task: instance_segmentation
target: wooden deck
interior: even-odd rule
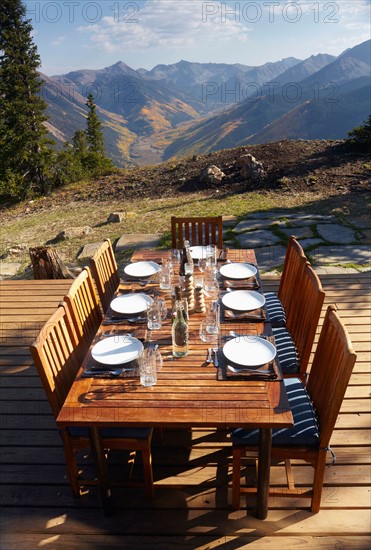
[[[270,510],[266,521],[257,520],[252,514],[254,502],[247,502],[247,508],[233,513],[230,507],[231,461],[230,445],[225,432],[195,430],[189,431],[165,431],[163,440],[155,439],[153,446],[154,471],[156,498],[150,505],[140,489],[118,487],[114,489],[115,502],[119,509],[113,518],[104,518],[100,506],[96,488],[91,486],[79,500],[73,500],[65,473],[62,446],[42,388],[28,351],[28,346],[68,289],[70,281],[0,281],[1,318],[0,329],[1,456],[1,497],[0,549],[5,550],[62,549],[66,548],[91,549],[227,549],[256,548],[287,549],[296,548],[301,544],[308,548],[344,548],[365,549],[370,547],[370,366],[370,273],[320,277],[326,292],[324,310],[328,303],[335,303],[349,331],[358,358],[332,440],[332,445],[337,457],[337,463],[326,470],[321,512],[313,516],[305,507],[308,501],[282,498],[270,499]],[[299,464],[294,467],[297,484],[308,484],[312,473],[310,465]],[[118,476],[124,475],[123,456],[118,454],[111,457],[111,470]],[[271,483],[280,483],[283,473],[282,466],[272,466]],[[91,458],[84,454],[79,458],[84,471],[93,470]],[[264,278],[264,291],[278,288],[278,279]],[[141,476],[141,468],[136,468],[134,475]],[[254,477],[252,468],[246,475]]]

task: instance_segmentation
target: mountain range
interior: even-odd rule
[[[158,65],[151,70],[133,69],[121,61],[102,70],[81,70],[51,77],[41,75],[45,81],[42,93],[48,105],[48,129],[58,144],[71,140],[75,131],[86,127],[86,97],[92,92],[104,130],[106,151],[118,166],[134,164],[144,165],[191,154],[204,153],[241,145],[263,143],[285,139],[341,139],[347,137],[347,132],[367,119],[371,109],[371,58],[371,39],[345,51],[337,57],[325,54],[314,55],[302,61],[293,57],[255,67],[239,64],[195,63],[182,60],[172,65]]]

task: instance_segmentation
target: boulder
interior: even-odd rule
[[[92,228],[88,226],[85,226],[81,227],[71,227],[64,230],[57,235],[56,240],[67,240],[88,235],[92,230]]]
[[[202,171],[200,177],[200,182],[203,183],[213,184],[220,183],[221,181],[225,176],[225,175],[220,168],[215,165],[210,164],[205,168]]]
[[[124,212],[112,212],[114,213],[110,213],[107,219],[107,222],[110,223],[120,223],[125,219],[126,215]]]
[[[258,162],[253,155],[249,154],[240,157],[237,163],[240,168],[240,174],[242,178],[254,181],[259,181],[265,176],[265,171],[262,163]]]
[[[19,243],[21,244],[16,244],[12,246],[12,247],[8,249],[8,254],[11,255],[15,255],[15,256],[24,254],[25,253],[29,254],[28,253],[28,245],[25,243]]]

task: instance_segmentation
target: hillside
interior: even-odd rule
[[[265,143],[279,139],[344,139],[350,129],[361,124],[370,115],[371,105],[370,70],[370,40],[347,51],[331,62],[321,57],[315,65],[325,64],[322,68],[309,74],[313,60],[297,65],[278,78],[276,82],[267,83],[260,94],[250,97],[240,104],[223,112],[178,129],[172,134],[164,154],[164,159],[187,156],[197,151],[204,153],[238,145]],[[299,81],[291,80],[287,82],[295,73],[295,69],[299,73],[307,76]]]
[[[344,139],[348,131],[368,117],[370,110],[370,40],[346,50],[338,57],[325,54],[312,55],[303,61],[292,57],[258,66],[218,63],[196,63],[183,60],[171,65],[157,65],[152,70],[133,69],[121,61],[100,70],[77,70],[64,75],[45,77],[46,83],[43,94],[48,104],[49,130],[60,146],[67,140],[71,140],[76,130],[85,128],[87,94],[92,91],[103,125],[107,152],[117,166],[148,165],[175,157],[179,158],[195,154],[200,154],[251,143],[263,143],[278,139]]]
[[[243,219],[250,213],[271,210],[286,212],[327,215],[331,213],[351,219],[369,216],[369,188],[371,180],[370,156],[342,141],[293,141],[285,140],[274,143],[229,149],[176,162],[163,163],[157,166],[127,169],[108,177],[63,187],[40,199],[1,208],[2,225],[0,247],[0,259],[5,262],[19,262],[22,267],[21,278],[33,276],[29,266],[28,248],[53,243],[65,261],[75,265],[84,244],[100,242],[108,237],[115,243],[123,234],[150,234],[163,235],[169,232],[171,215],[220,215]],[[249,153],[264,165],[265,175],[260,181],[245,180],[241,175],[239,163],[241,156]],[[200,176],[203,169],[210,164],[215,164],[226,174],[220,183],[201,183]],[[90,227],[89,233],[76,238],[65,240],[56,239],[57,235],[68,227]],[[110,212],[125,212],[122,223],[107,223]]]
[[[248,192],[268,193],[272,192],[280,196],[284,193],[305,193],[309,190],[324,196],[340,193],[362,193],[368,191],[371,180],[371,167],[369,154],[342,140],[282,140],[270,143],[227,149],[174,162],[168,162],[150,167],[140,167],[121,170],[116,174],[92,181],[69,185],[54,191],[48,196],[31,203],[34,212],[70,202],[95,203],[110,203],[110,208],[115,209],[118,203],[146,199],[160,200],[164,198],[178,199],[192,193],[225,196]],[[249,153],[264,165],[265,176],[259,181],[246,180],[240,175],[239,159]],[[209,165],[217,165],[226,175],[219,183],[205,183],[200,181],[201,172]],[[8,209],[4,206],[1,210],[3,217],[30,207],[26,204]]]

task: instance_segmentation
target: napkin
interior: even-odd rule
[[[109,316],[104,319],[102,323],[103,326],[115,325],[131,323],[138,323],[138,324],[142,323],[147,322],[147,315],[140,316],[138,315],[129,316],[125,316],[118,314],[114,314],[116,315]]]
[[[129,335],[134,337],[142,341],[146,341],[147,337],[147,327],[139,327],[132,330],[129,329]],[[106,330],[102,330],[98,336],[102,337],[117,336],[128,334],[128,331],[121,331],[113,327],[113,328]],[[105,324],[103,321],[102,326],[108,326],[114,324],[113,322]]]
[[[225,288],[246,289],[254,290],[259,288],[259,284],[256,278],[257,277],[252,277],[244,280],[226,279],[223,282]]]
[[[133,360],[133,361],[126,363],[123,365],[106,365],[101,363],[97,364],[95,361],[91,361],[86,367],[81,374],[81,378],[99,378],[108,379],[126,377],[131,377],[137,375],[139,367],[138,364],[138,360]]]
[[[266,314],[264,308],[259,308],[254,310],[243,312],[235,312],[229,309],[224,309],[224,319],[227,320],[240,321],[238,320],[245,321],[264,321],[266,318]]]
[[[263,380],[273,380],[277,379],[277,374],[274,368],[273,363],[270,363],[261,367],[262,372],[259,372],[259,368],[252,367],[251,369],[244,367],[238,368],[227,364],[225,367],[226,373],[225,373],[227,378],[256,380],[256,381]],[[264,372],[268,370],[270,372]]]

